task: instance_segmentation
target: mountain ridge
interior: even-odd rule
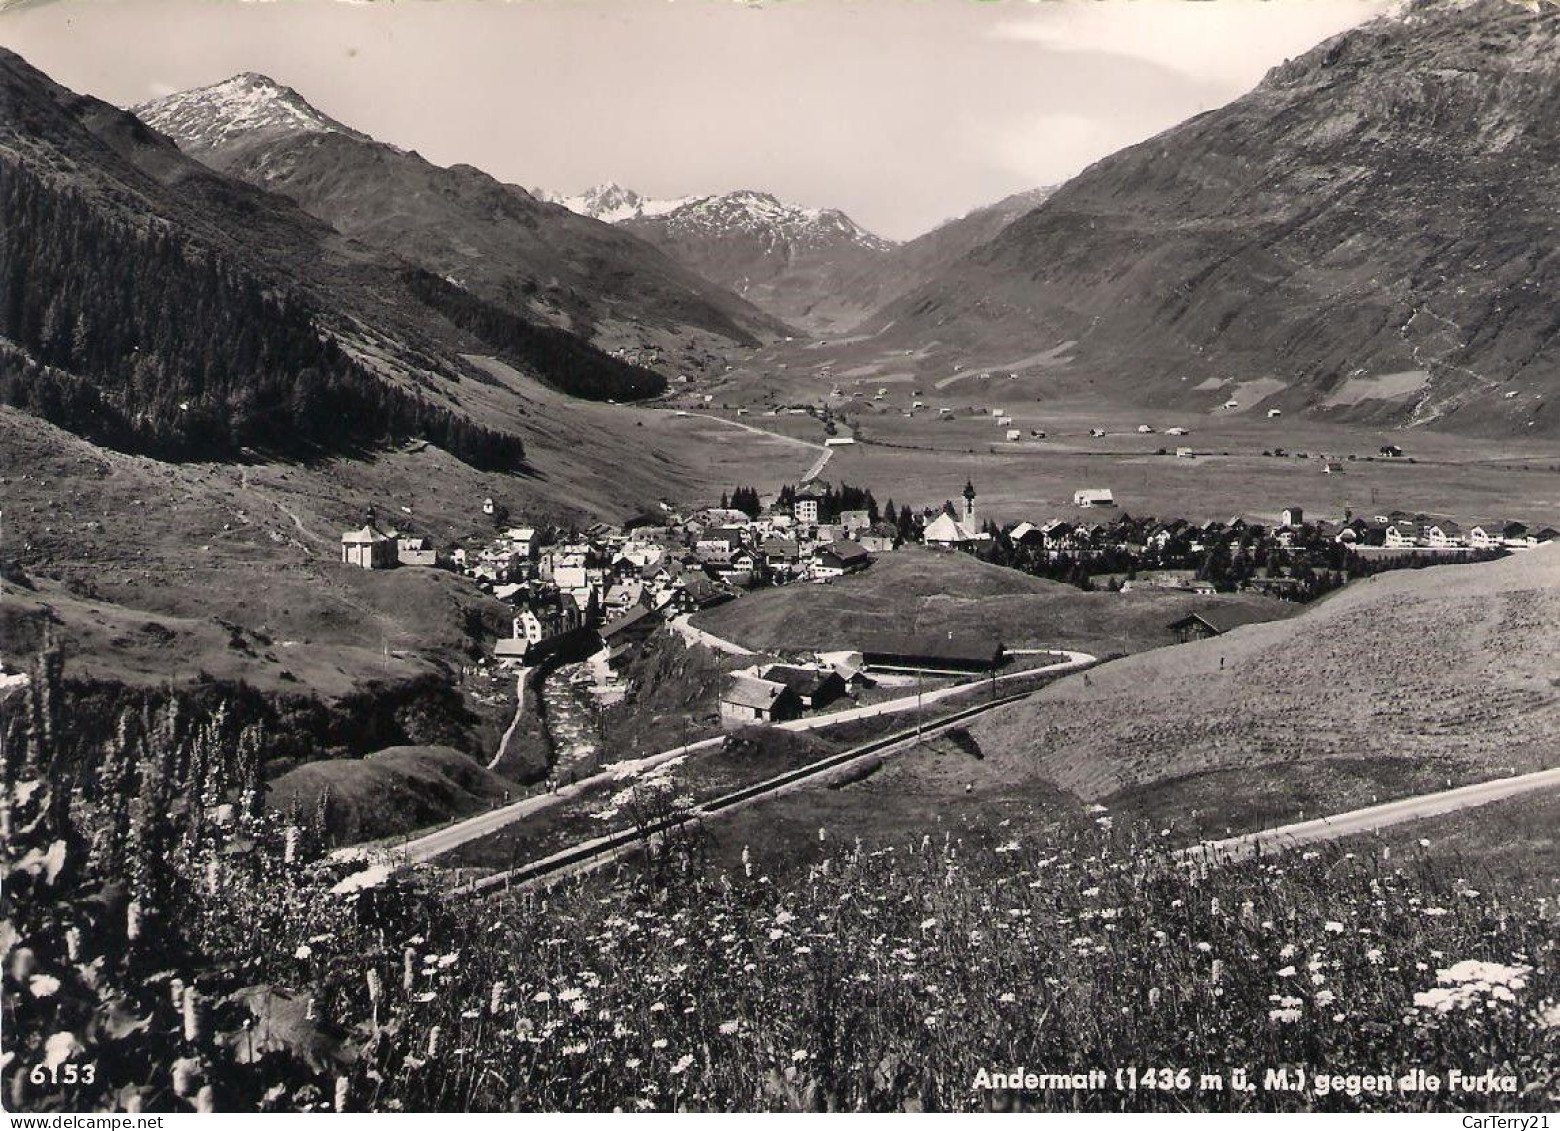
[[[179,140],[181,149],[196,159],[223,153],[235,138],[247,142],[305,133],[339,133],[362,139],[368,137],[315,108],[294,89],[258,72],[242,72],[218,83],[173,94],[129,108],[130,112],[158,131]]]
[[[1214,411],[1231,399],[1244,411],[1271,408],[1381,424],[1443,426],[1490,434],[1560,432],[1560,415],[1547,408],[1560,389],[1554,350],[1560,322],[1542,296],[1560,285],[1560,241],[1549,218],[1560,198],[1560,148],[1551,125],[1560,115],[1560,10],[1531,10],[1500,0],[1421,5],[1360,25],[1273,69],[1253,92],[1091,165],[1038,207],[916,289],[889,302],[865,324],[888,340],[937,338],[955,349],[1076,346],[1070,380],[1144,403]]]
[[[668,371],[718,368],[729,355],[783,335],[788,327],[679,264],[624,229],[589,220],[464,163],[441,168],[421,156],[346,127],[321,126],[319,113],[279,83],[243,84],[236,79],[161,99],[137,108],[207,166],[286,198],[342,233],[450,280],[510,314],[573,333],[601,348],[637,357]],[[235,84],[255,97],[236,99],[230,95]]]
[[[1003,227],[1044,200],[1054,188],[1028,189],[946,220],[924,234],[905,241],[888,240],[863,227],[840,209],[803,207],[783,201],[770,192],[748,189],[667,199],[651,198],[610,180],[572,196],[533,189],[533,195],[594,218],[634,230],[701,275],[741,295],[790,324],[826,335],[847,331],[895,297],[928,281],[936,270],[995,236]]]

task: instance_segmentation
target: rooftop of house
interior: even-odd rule
[[[868,551],[858,543],[845,540],[836,540],[818,548],[818,553],[833,555],[843,562],[853,562],[863,560],[869,557]]]
[[[739,674],[734,678],[721,697],[721,702],[756,709],[770,709],[789,688],[783,683],[753,676]]]
[[[651,619],[660,619],[654,612],[642,605],[637,605],[603,625],[599,634],[607,641],[629,629]]]
[[[863,641],[861,650],[864,658],[870,663],[872,656],[914,657],[922,659],[985,664],[995,663],[1002,656],[1003,644],[995,638],[979,634],[922,635],[898,633],[884,633],[871,636]]]
[[[792,665],[774,664],[763,669],[761,677],[766,680],[784,684],[800,696],[811,696],[821,690],[826,681],[837,676],[836,672],[831,669],[806,668]]]
[[[1193,612],[1168,626],[1173,630],[1180,630],[1198,621],[1219,635],[1247,624],[1260,623],[1276,619],[1278,614],[1265,608],[1230,606],[1219,606]]]

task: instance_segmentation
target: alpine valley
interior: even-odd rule
[[[1417,1111],[1527,1128],[1560,1105],[1560,290],[1560,6],[1551,0],[1373,0],[1342,17],[1326,4],[704,5],[710,28],[775,29],[760,47],[677,37],[684,4],[252,4],[26,0],[1,9],[0,85],[0,1098],[42,1124],[100,1110],[126,1122],[168,1111]],[[1091,125],[1117,114],[1141,139],[1169,118],[1211,107],[1112,154]],[[1125,11],[1169,35],[1089,38]]]

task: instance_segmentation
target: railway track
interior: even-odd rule
[[[1036,688],[995,697],[985,702],[962,708],[929,724],[904,729],[753,784],[742,787],[699,804],[684,813],[655,822],[648,827],[625,830],[589,840],[542,859],[462,885],[456,891],[469,894],[501,888],[520,889],[599,868],[678,827],[720,815],[779,794],[811,780],[897,748],[945,732],[970,719],[1030,696]]]

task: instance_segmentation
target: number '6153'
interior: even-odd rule
[[[81,1064],[69,1063],[51,1066],[40,1063],[32,1067],[28,1075],[29,1082],[35,1085],[51,1084],[53,1085],[94,1084],[96,1075],[96,1065],[92,1063]]]

